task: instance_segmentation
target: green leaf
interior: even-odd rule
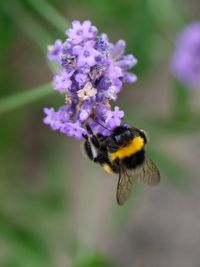
[[[59,30],[63,35],[69,25],[69,24],[63,16],[47,1],[45,0],[26,0],[39,14],[51,24],[58,30]]]
[[[46,58],[47,50],[47,45],[52,43],[53,41],[52,37],[48,33],[32,15],[29,11],[24,8],[21,2],[22,1],[1,1],[0,3],[0,7],[4,14],[8,16],[8,18],[12,20],[33,42],[35,42],[42,51]],[[57,67],[54,63],[47,61],[47,62],[50,68],[53,72],[57,72]]]
[[[23,106],[40,99],[52,93],[53,91],[51,84],[46,84],[35,88],[9,96],[0,99],[0,115],[3,113],[7,112],[12,110]]]

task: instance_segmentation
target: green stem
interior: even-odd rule
[[[45,0],[26,0],[37,12],[51,24],[58,30],[63,34],[66,30],[67,27],[69,27],[69,24],[61,14],[47,1]]]
[[[34,18],[23,6],[20,1],[1,1],[0,5],[3,12],[26,34],[32,41],[36,43],[45,55],[46,57],[47,51],[47,45],[52,43],[52,41],[53,41],[51,37],[38,22]],[[57,69],[56,65],[48,62],[48,64],[50,68],[54,73]]]
[[[0,114],[7,112],[25,105],[40,99],[43,97],[45,97],[53,92],[52,85],[50,84],[46,84],[32,89],[9,96],[0,99]]]

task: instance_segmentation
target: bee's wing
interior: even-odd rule
[[[132,170],[128,170],[125,166],[121,165],[120,172],[117,189],[117,202],[120,206],[121,205],[127,200],[130,195],[131,194],[133,185],[135,181],[139,180],[149,185],[155,185],[159,183],[160,179],[160,174],[158,169],[152,161],[147,157],[145,157],[143,164]]]
[[[126,168],[122,165],[120,169],[120,171],[117,188],[117,196],[116,194],[117,202],[120,206],[121,205],[126,201],[131,194],[132,193],[132,189],[134,182],[137,178],[138,177],[133,174],[129,174]]]
[[[141,167],[141,173],[140,171],[138,179],[148,185],[157,185],[160,181],[160,173],[158,169],[151,159],[150,159],[146,156],[144,160],[144,162],[142,166]]]

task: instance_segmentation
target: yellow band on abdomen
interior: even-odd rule
[[[130,144],[124,147],[119,148],[116,152],[112,153],[109,154],[109,158],[111,162],[118,158],[118,159],[122,159],[126,157],[128,157],[143,149],[144,145],[144,139],[142,137],[138,136],[139,137],[135,137],[130,143]]]

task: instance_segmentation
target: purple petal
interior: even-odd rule
[[[73,29],[78,30],[81,26],[81,25],[80,21],[76,20],[74,20],[73,22],[72,20],[72,25]]]
[[[123,80],[123,82],[129,83],[133,83],[137,81],[137,76],[135,74],[128,72],[127,71],[124,75]]]
[[[91,21],[87,20],[83,22],[82,27],[84,27],[85,31],[89,31],[89,30],[91,26]]]
[[[63,45],[61,41],[62,40],[56,40],[54,44],[53,45],[48,47],[48,58],[49,60],[53,60],[58,61],[59,59],[59,57],[62,51]]]
[[[116,62],[117,66],[118,66],[123,69],[126,70],[130,68],[131,68],[137,64],[137,59],[132,55],[127,55],[125,56],[124,56],[119,60]]]
[[[126,44],[124,40],[119,40],[115,45],[111,45],[110,54],[111,57],[114,61],[120,58],[124,53],[125,48]]]

